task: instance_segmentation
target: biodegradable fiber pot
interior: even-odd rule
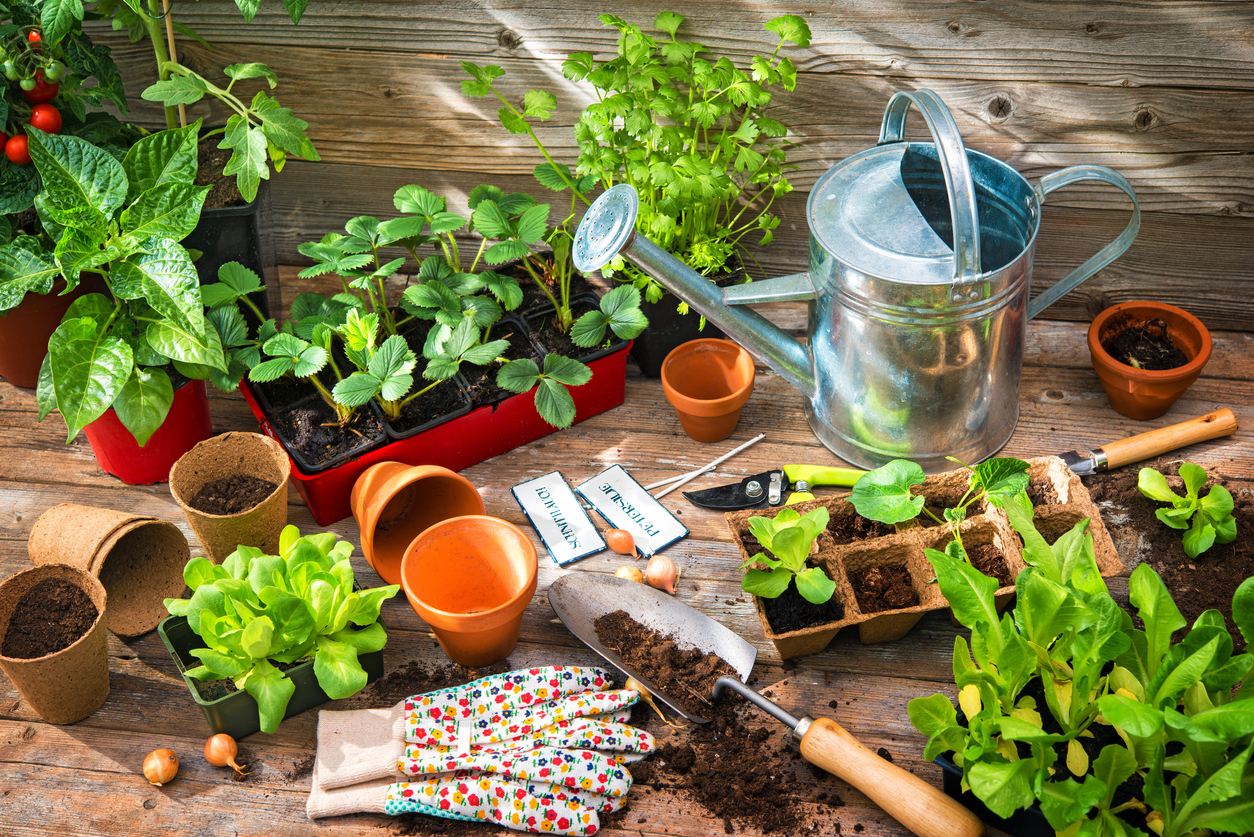
[[[62,650],[33,659],[19,659],[0,655],[0,667],[35,712],[48,723],[71,724],[88,717],[103,705],[109,693],[109,680],[106,619],[106,590],[99,580],[76,568],[61,564],[53,564],[23,571],[0,583],[0,647],[2,647],[17,605],[30,588],[46,580],[61,579],[77,586],[87,594],[99,613],[91,628],[75,642]]]
[[[523,615],[537,588],[537,551],[528,537],[516,525],[480,514],[447,519],[432,526],[415,539],[405,553],[401,569],[401,583],[412,608],[432,628],[443,650],[453,661],[467,667],[482,667],[506,658],[517,644]]]
[[[743,406],[752,393],[755,379],[755,366],[749,353],[731,340],[701,339],[682,344],[668,354],[660,370],[665,397],[677,411],[683,429],[694,440],[707,443],[720,441],[730,436],[735,429]]]
[[[168,416],[142,448],[122,423],[112,408],[83,429],[100,466],[104,471],[131,485],[147,485],[167,481],[171,467],[186,451],[213,435],[205,382],[193,379],[176,388]]]
[[[431,526],[449,518],[484,514],[486,510],[482,499],[474,485],[452,470],[436,465],[409,465],[399,462],[388,461],[375,464],[362,473],[353,486],[350,499],[353,516],[359,524],[363,554],[376,573],[388,584],[401,584],[401,564],[411,542]]]
[[[177,527],[167,522],[117,511],[66,503],[49,508],[36,521],[29,536],[28,555],[35,566],[62,564],[70,565],[99,579],[109,596],[108,629],[122,637],[131,637],[153,630],[168,614],[164,606],[164,598],[180,598],[186,588],[182,570],[191,556],[187,540]]]
[[[1087,338],[1092,364],[1100,379],[1112,407],[1119,413],[1138,420],[1152,419],[1163,415],[1198,377],[1211,356],[1212,344],[1209,332],[1199,319],[1180,308],[1164,303],[1148,301],[1130,301],[1113,306],[1100,312],[1091,323]],[[1169,337],[1190,360],[1185,365],[1174,369],[1157,371],[1141,369],[1116,361],[1101,347],[1103,342],[1135,324],[1157,319],[1164,319]]]
[[[279,442],[261,434],[238,432],[230,432],[200,442],[177,461],[170,472],[170,489],[209,558],[218,565],[240,545],[260,548],[267,554],[278,554],[280,533],[287,523],[287,491],[291,470],[290,460]],[[248,476],[277,484],[275,490],[258,504],[244,511],[226,515],[205,513],[189,504],[205,485],[236,476]]]

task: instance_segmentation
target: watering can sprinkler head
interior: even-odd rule
[[[582,219],[577,231],[572,256],[575,267],[582,272],[587,273],[598,270],[631,244],[635,236],[635,224],[639,211],[639,197],[635,189],[627,184],[618,184],[599,197]]]

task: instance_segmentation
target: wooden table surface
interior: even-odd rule
[[[199,755],[210,730],[155,631],[128,641],[109,636],[111,690],[105,706],[77,725],[55,726],[42,722],[6,679],[0,676],[0,835],[23,835],[367,835],[438,832],[438,821],[399,822],[380,815],[355,815],[311,823],[304,814],[318,714],[312,710],[286,720],[275,735],[250,735],[240,746],[261,768],[244,782],[231,781],[228,771],[209,767]],[[939,786],[939,769],[921,760],[924,742],[905,717],[908,700],[940,690],[953,694],[950,659],[955,631],[944,613],[928,614],[902,641],[862,646],[855,630],[843,631],[825,652],[785,665],[763,635],[749,598],[739,587],[738,561],[721,514],[695,508],[676,491],[662,500],[692,532],[666,551],[683,569],[677,597],[728,625],[757,647],[759,686],[790,678],[797,688],[785,691],[792,711],[833,716],[872,749],[888,747],[897,763]],[[721,484],[785,463],[841,464],[809,433],[798,392],[762,368],[733,438],[713,445],[697,444],[684,435],[656,380],[642,378],[629,363],[626,402],[614,410],[463,471],[482,491],[488,513],[518,524],[535,537],[508,489],[519,481],[557,469],[572,486],[616,462],[644,484],[696,468],[760,432],[767,438],[695,482],[693,489]],[[1022,417],[1004,454],[1025,457],[1097,445],[1229,406],[1242,426],[1235,436],[1189,448],[1188,459],[1240,478],[1254,478],[1254,334],[1215,332],[1213,358],[1201,378],[1164,418],[1138,423],[1112,412],[1089,365],[1083,325],[1043,321],[1030,324],[1020,397]],[[26,546],[31,526],[44,509],[66,501],[151,515],[179,525],[196,553],[199,546],[166,485],[127,486],[100,471],[83,437],[66,446],[60,417],[37,423],[34,394],[0,383],[0,580],[29,567]],[[624,558],[608,551],[559,570],[542,550],[538,593],[525,614],[520,644],[508,661],[511,668],[545,664],[588,664],[599,660],[557,622],[544,593],[565,572],[612,573]],[[628,812],[603,834],[724,834],[724,819],[664,785],[633,789]],[[905,831],[858,792],[829,777],[844,807],[814,806],[806,831],[819,834],[905,835]],[[448,661],[401,595],[384,605],[389,641],[384,653],[387,672],[412,661],[443,667]],[[215,432],[258,429],[241,396],[210,392]],[[179,778],[164,788],[151,787],[140,773],[145,753],[166,746],[183,757]],[[307,533],[318,529],[295,490],[290,491],[289,520]],[[350,517],[330,529],[359,546],[359,530]],[[363,587],[379,583],[358,552],[352,560]],[[781,309],[775,318],[796,329],[797,309]],[[1110,587],[1126,596],[1126,582],[1116,577]]]

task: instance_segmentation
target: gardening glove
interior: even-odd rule
[[[315,772],[325,789],[350,786],[375,779],[394,778],[406,769],[406,759],[418,761],[453,752],[459,757],[486,750],[525,750],[543,746],[608,749],[627,757],[653,749],[651,735],[622,724],[640,695],[634,690],[596,691],[610,686],[608,673],[596,668],[549,667],[498,674],[454,688],[408,698],[391,708],[342,712],[320,711]],[[446,747],[445,752],[426,755],[407,751],[407,743],[419,748]]]
[[[314,786],[307,804],[307,814],[312,819],[356,813],[382,813],[386,814],[419,813],[449,819],[477,822],[494,822],[519,831],[585,836],[595,834],[600,828],[598,811],[616,810],[617,806],[608,807],[606,798],[594,793],[561,788],[542,782],[521,782],[505,780],[493,775],[465,771],[459,775],[432,777],[420,782],[389,783],[385,780],[328,790]]]

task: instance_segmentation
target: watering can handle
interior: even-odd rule
[[[980,258],[980,238],[974,185],[971,175],[965,147],[955,120],[938,95],[929,89],[921,88],[914,91],[901,91],[893,95],[885,109],[878,145],[904,141],[904,122],[912,103],[918,108],[935,143],[948,197],[954,236],[954,282],[974,282],[982,273]]]
[[[1031,319],[1062,296],[1075,288],[1120,256],[1131,245],[1139,230],[1140,218],[1139,204],[1132,186],[1122,175],[1107,167],[1094,165],[1076,165],[1042,176],[1035,189],[1039,202],[1043,204],[1046,196],[1051,192],[1078,182],[1094,180],[1113,185],[1126,193],[1132,202],[1132,213],[1130,221],[1120,235],[1061,280],[1029,302],[1026,316]]]

